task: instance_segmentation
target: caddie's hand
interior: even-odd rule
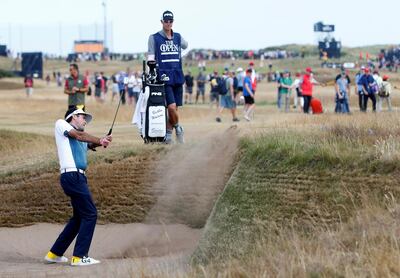
[[[71,91],[72,93],[76,93],[79,89],[80,88],[74,87],[73,87]]]
[[[112,139],[112,135],[108,135],[100,139],[100,145],[103,145],[101,146],[106,147],[111,143]]]

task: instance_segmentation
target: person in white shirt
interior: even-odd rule
[[[61,173],[60,182],[62,188],[65,194],[70,197],[73,210],[73,215],[47,254],[44,259],[48,263],[65,263],[69,261],[63,254],[76,237],[76,241],[71,262],[71,266],[82,266],[100,263],[100,261],[90,258],[88,254],[95,228],[97,219],[97,210],[87,183],[87,179],[85,174],[87,166],[87,152],[89,149],[93,150],[100,146],[107,147],[112,140],[112,135],[107,135],[101,138],[90,135],[84,131],[85,126],[92,120],[92,116],[81,109],[71,107],[65,115],[65,119],[60,119],[56,121],[55,128],[55,136]]]
[[[138,96],[141,90],[141,80],[142,79],[138,78],[138,73],[132,73],[132,71],[129,75],[127,84],[128,92],[128,103],[129,105],[133,105],[135,108],[138,98]]]
[[[301,80],[301,73],[299,72],[297,72],[295,76],[295,79],[292,85],[292,88],[296,90],[296,92],[294,95],[294,104],[293,108],[296,109],[299,103],[300,106],[300,109],[302,112],[304,104],[304,100],[302,95],[300,86]]]

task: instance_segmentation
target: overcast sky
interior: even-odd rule
[[[361,1],[341,0],[324,1],[320,0],[255,0],[251,1],[243,0],[203,0],[199,1],[179,0],[106,0],[108,28],[107,42],[112,51],[129,53],[147,51],[147,37],[161,28],[160,19],[163,10],[170,10],[175,14],[174,30],[180,33],[189,43],[189,48],[240,49],[257,49],[270,46],[292,43],[305,44],[312,44],[316,42],[316,36],[313,30],[313,24],[321,20],[326,24],[335,24],[335,38],[341,40],[344,46],[359,46],[375,44],[398,44],[400,36],[399,22],[400,0]],[[102,4],[103,0],[0,0],[0,44],[6,44],[16,52],[23,51],[42,51],[55,54],[72,52],[73,40],[86,39],[103,39],[104,10]]]

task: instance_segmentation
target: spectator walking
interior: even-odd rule
[[[226,72],[226,78],[223,80],[227,89],[227,90],[226,94],[223,94],[219,96],[220,98],[219,102],[220,104],[217,115],[216,120],[217,122],[221,122],[221,116],[224,109],[229,109],[232,115],[232,119],[234,122],[238,122],[239,120],[236,116],[236,105],[234,87],[233,73],[231,72]]]
[[[237,95],[240,96],[243,94],[243,89],[244,83],[245,73],[241,67],[238,67],[236,71],[236,75],[238,83],[237,88]]]
[[[257,87],[257,74],[255,70],[254,62],[252,61],[250,62],[249,63],[249,67],[252,71],[251,79],[252,83],[252,89],[254,94],[255,94]]]
[[[45,78],[46,82],[46,85],[49,86],[50,84],[51,79],[50,74],[47,74]]]
[[[252,70],[247,68],[246,72],[246,76],[244,80],[243,93],[244,98],[245,100],[244,113],[244,117],[247,121],[251,120],[253,116],[253,112],[255,108],[255,95],[252,89],[252,84],[251,80]]]
[[[24,79],[24,85],[26,93],[27,98],[28,97],[32,96],[33,92],[33,82],[34,84],[32,76],[29,74],[28,73]]]

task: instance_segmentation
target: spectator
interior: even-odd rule
[[[293,87],[296,91],[295,95],[294,96],[294,104],[293,108],[296,109],[299,103],[302,111],[304,104],[304,100],[302,95],[300,86],[301,78],[301,73],[299,72],[297,72],[295,76],[295,79],[292,85],[292,89]]]
[[[257,74],[254,67],[254,63],[252,60],[249,64],[249,67],[252,71],[251,79],[252,83],[252,87],[253,93],[255,93],[257,88]]]
[[[112,85],[112,97],[111,102],[113,102],[115,96],[119,94],[119,86],[118,81],[119,75],[117,74],[113,76],[112,79],[113,84]]]
[[[218,110],[219,104],[219,96],[218,81],[220,77],[219,78],[218,73],[215,69],[214,72],[211,76],[210,74],[210,84],[211,88],[210,95],[210,106],[212,109],[213,104],[216,103],[216,106]]]
[[[94,84],[95,88],[95,97],[96,101],[102,103],[104,100],[103,96],[104,86],[104,80],[101,75],[100,73],[96,72],[95,75],[95,80]]]
[[[310,67],[306,67],[306,72],[303,76],[301,82],[301,89],[304,100],[304,105],[303,109],[304,113],[308,114],[309,113],[310,103],[312,98],[313,92],[313,85],[319,85],[320,83],[314,79],[312,70]]]
[[[216,119],[217,122],[221,122],[221,116],[224,109],[229,109],[232,115],[232,119],[235,123],[236,122],[240,120],[236,117],[236,109],[235,94],[233,84],[234,83],[233,78],[233,73],[229,71],[225,72],[226,76],[225,81],[225,85],[227,89],[227,93],[219,96],[220,98],[220,102],[219,100],[220,105],[218,111]]]
[[[289,112],[290,104],[290,96],[292,85],[292,80],[290,76],[290,72],[287,70],[285,70],[283,74],[283,76],[280,80],[279,85],[280,83],[279,90],[280,97],[278,97],[278,107],[281,112],[281,104],[282,98],[284,98],[285,106],[285,111],[286,113]]]
[[[247,68],[246,72],[246,76],[244,80],[243,94],[245,101],[244,114],[244,118],[248,121],[250,121],[253,115],[253,111],[255,107],[255,97],[251,84],[252,84],[251,80],[252,70]]]
[[[384,75],[382,79],[382,82],[381,87],[379,90],[378,108],[377,108],[379,113],[380,112],[382,111],[382,104],[384,100],[386,100],[388,107],[388,111],[392,111],[391,101],[391,97],[392,87],[390,82],[388,81],[389,77],[386,75]]]
[[[77,64],[73,63],[74,64],[70,64],[69,71],[70,69],[70,76],[66,80],[64,88],[64,93],[68,95],[68,109],[76,107],[75,108],[85,110],[85,95],[88,91],[89,84],[86,78],[79,74],[79,69]]]
[[[185,80],[185,104],[190,103],[188,104],[192,104],[192,96],[194,83],[194,79],[190,71],[188,71],[188,73],[184,76]]]
[[[30,97],[33,93],[33,79],[31,75],[29,73],[24,79],[24,85],[26,92],[27,97]]]
[[[364,99],[363,95],[364,95],[363,91],[363,87],[360,82],[361,79],[364,74],[365,67],[363,66],[362,65],[358,73],[356,74],[355,79],[355,84],[356,84],[355,88],[355,92],[359,99],[359,105],[360,111],[364,111]]]
[[[336,77],[335,84],[335,100],[336,104],[335,109],[335,113],[350,113],[349,102],[350,83],[350,79],[347,73],[343,70],[342,70],[340,74]]]
[[[363,111],[365,112],[367,111],[368,101],[368,99],[371,99],[372,103],[372,109],[375,113],[376,109],[376,99],[375,95],[377,92],[377,85],[373,77],[370,73],[369,67],[364,70],[364,74],[360,79],[358,84],[362,85],[363,93],[363,106],[364,104]]]
[[[202,102],[204,105],[205,101],[205,85],[207,81],[206,77],[201,69],[196,79],[197,83],[196,101],[194,102],[197,104],[199,96],[201,95],[202,99]]]

